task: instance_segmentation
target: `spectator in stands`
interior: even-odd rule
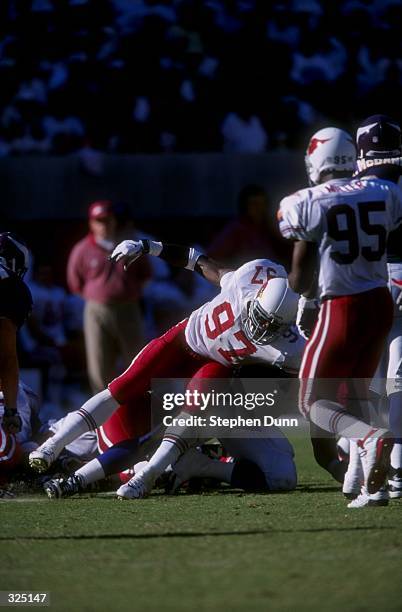
[[[188,0],[31,0],[0,3],[0,73],[2,88],[0,103],[0,156],[75,152],[89,142],[94,150],[127,153],[191,152],[196,151],[260,152],[276,143],[299,148],[306,123],[289,122],[287,108],[283,109],[282,99],[292,99],[301,114],[315,114],[320,123],[354,121],[349,109],[357,108],[362,116],[367,95],[383,86],[392,90],[396,71],[400,71],[400,38],[398,26],[402,13],[401,0],[342,0],[338,2],[320,2],[316,0],[289,0],[278,2],[255,0],[208,1]],[[99,174],[99,160],[92,155],[89,172]],[[242,93],[248,102],[248,108],[235,108]],[[339,104],[339,99],[348,99],[348,105]]]
[[[215,238],[206,253],[211,257],[231,267],[237,267],[252,259],[259,258],[273,258],[273,250],[269,235],[268,204],[266,191],[261,185],[249,184],[242,189],[238,196],[238,216],[227,224]]]
[[[143,345],[144,337],[140,301],[145,283],[152,276],[147,258],[133,264],[126,273],[122,265],[109,263],[108,257],[117,243],[128,235],[125,228],[119,228],[118,216],[111,201],[95,201],[89,208],[89,234],[75,245],[69,257],[67,272],[68,286],[72,292],[82,296],[85,300],[84,323],[88,374],[93,393],[103,390],[114,376],[128,366],[133,357]]]
[[[263,125],[259,117],[250,110],[243,108],[235,112],[231,112],[227,114],[223,122],[221,130],[223,138],[223,151],[227,153],[261,153],[265,151],[267,146],[267,135]]]

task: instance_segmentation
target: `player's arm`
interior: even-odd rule
[[[10,433],[17,433],[21,427],[21,420],[16,410],[17,404],[18,385],[19,377],[19,370],[16,341],[17,331],[17,327],[14,322],[7,318],[0,318],[0,373],[1,387],[4,399],[4,406],[3,427]]]
[[[288,278],[290,287],[297,293],[310,295],[315,283],[317,264],[317,258],[318,248],[316,243],[302,240],[296,240],[294,243],[291,270]]]
[[[115,262],[122,261],[126,270],[135,261],[144,254],[159,257],[174,266],[179,267],[198,272],[213,284],[219,285],[221,277],[230,270],[219,265],[218,263],[191,247],[190,247],[145,239],[136,241],[126,240],[117,245],[110,257],[110,260]]]

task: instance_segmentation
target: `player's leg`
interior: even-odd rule
[[[345,381],[355,376],[354,384],[359,380],[372,378],[379,361],[392,321],[392,303],[388,292],[384,289],[369,292],[355,296],[349,296],[324,302],[321,321],[322,333],[312,350],[308,351],[303,361],[301,373],[303,410],[309,409],[310,420],[323,429],[338,435],[361,439],[366,451],[365,464],[369,490],[374,493],[381,485],[391,446],[386,428],[374,427],[358,418],[346,410],[337,402],[319,398],[327,397],[324,386],[311,379],[338,378]],[[363,401],[367,392],[360,386]]]
[[[312,422],[310,422],[310,436],[314,457],[318,465],[328,472],[337,482],[343,483],[347,467],[347,463],[339,457],[336,437],[328,432],[320,428]]]
[[[396,302],[401,293],[402,287],[402,265],[399,263],[388,264],[389,282],[389,286],[394,303],[394,318],[392,327],[388,341],[388,355],[387,382],[386,386],[387,390],[389,414],[389,419],[390,429],[395,437],[394,444],[391,454],[391,464],[388,483],[389,492],[391,498],[397,498],[402,497],[402,314]]]
[[[161,444],[149,461],[147,465],[140,473],[136,475],[127,483],[118,489],[117,494],[119,498],[125,498],[130,499],[141,498],[149,494],[156,480],[166,469],[169,465],[173,465],[188,448],[196,444],[202,434],[193,428],[185,427],[173,426],[167,428]],[[231,369],[216,362],[209,362],[198,368],[190,382],[189,386],[192,390],[196,389],[201,392],[210,379],[214,379],[227,378],[231,373]],[[179,416],[188,417],[189,413],[185,410]]]
[[[361,318],[363,327],[358,331],[360,336],[366,340],[362,343],[361,354],[355,365],[353,375],[358,385],[365,387],[364,391],[369,398],[369,386],[383,355],[393,323],[394,306],[389,291],[384,288],[369,292],[358,299],[362,302],[359,309],[366,316]],[[365,485],[369,496],[374,495],[374,505],[386,505],[388,501],[388,496],[385,485],[385,481],[390,465],[390,456],[392,451],[394,440],[392,432],[375,421],[366,423],[366,427],[373,427],[370,431],[360,436],[358,444],[362,450],[361,454]],[[369,414],[367,420],[371,421]],[[354,507],[352,502],[350,507]]]
[[[333,339],[328,337],[331,326],[331,312],[332,304],[324,302],[320,310],[319,316],[311,337],[305,348],[299,376],[300,380],[299,408],[302,413],[310,422],[310,435],[314,456],[318,464],[329,473],[337,481],[342,483],[346,469],[345,463],[339,459],[336,444],[336,436],[326,428],[326,423],[322,426],[312,420],[316,417],[309,412],[317,396],[328,394],[334,398],[338,398],[339,384],[338,380],[334,380],[332,385],[330,379],[334,374],[327,373],[325,382],[319,379],[322,370],[329,365],[329,360],[325,350]],[[338,340],[343,347],[344,336],[339,329]],[[335,364],[339,369],[339,365],[335,360]],[[341,374],[338,369],[337,376]]]
[[[342,389],[346,385],[350,388],[351,379],[365,379],[370,380],[373,376],[381,354],[385,334],[389,328],[388,321],[383,325],[373,320],[364,325],[361,319],[364,306],[368,311],[370,304],[365,305],[365,300],[370,301],[368,292],[366,297],[350,296],[324,301],[320,312],[319,320],[311,341],[307,344],[299,376],[301,380],[300,401],[302,410],[317,426],[326,431],[341,435],[352,426],[351,437],[365,437],[373,428],[346,410],[339,401]],[[367,389],[359,388],[363,401],[367,393]],[[354,435],[359,424],[361,428],[361,436]],[[377,332],[373,333],[372,329],[375,324]]]
[[[32,468],[39,472],[45,472],[57,458],[65,447],[87,431],[93,431],[107,419],[118,407],[118,403],[112,396],[109,390],[107,389],[87,400],[79,410],[69,413],[65,418],[63,424],[52,437],[47,440],[29,455],[29,463]]]
[[[360,454],[361,450],[358,444],[358,439],[348,439],[349,445],[349,461],[343,483],[342,492],[347,499],[354,499],[359,495],[364,482],[364,477],[361,457]]]
[[[172,467],[172,471],[170,477],[167,488],[167,492],[171,494],[176,492],[184,482],[186,482],[193,478],[206,478],[230,484],[237,488],[246,488],[237,482],[238,478],[234,480],[233,476],[240,471],[240,466],[233,461],[225,461],[209,457],[197,448],[192,447],[183,453]],[[260,485],[255,488],[262,489],[265,487],[265,480],[263,475],[259,469],[255,464],[250,464],[249,469],[250,477],[248,481],[249,483],[255,473],[254,482],[258,477]],[[249,463],[249,462],[243,461],[242,464]]]
[[[69,477],[52,479],[46,482],[44,486],[45,491],[50,499],[70,496],[84,491],[88,487],[98,481],[132,467],[143,455],[145,448],[149,448],[146,434],[150,429],[149,402],[145,397],[143,410],[139,410],[137,414],[126,405],[120,406],[106,422],[97,429],[98,447],[101,454],[78,469]]]
[[[140,413],[144,398],[147,397],[152,377],[168,377],[176,375],[188,358],[183,342],[185,324],[183,323],[174,327],[161,337],[148,343],[133,360],[128,369],[110,383],[109,388],[92,397],[77,411],[71,412],[65,420],[62,427],[55,436],[47,441],[30,455],[30,465],[38,471],[45,471],[57,457],[65,446],[86,431],[95,430],[99,427],[110,417],[120,404],[129,404],[133,411]]]

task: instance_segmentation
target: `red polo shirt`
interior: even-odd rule
[[[127,272],[124,271],[122,263],[113,263],[107,260],[110,252],[97,243],[92,234],[89,234],[73,247],[68,261],[67,272],[67,281],[70,291],[81,296],[85,299],[101,303],[124,303],[137,301],[142,293],[143,286],[151,276],[151,267],[147,258],[143,257],[130,266]]]

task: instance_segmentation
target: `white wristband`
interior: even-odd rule
[[[199,257],[203,254],[192,247],[189,250],[189,255],[187,264],[184,268],[189,270],[194,271],[196,265],[199,258]]]
[[[163,249],[163,246],[161,242],[153,241],[154,240],[149,240],[149,254],[153,256],[158,257],[161,253]]]

